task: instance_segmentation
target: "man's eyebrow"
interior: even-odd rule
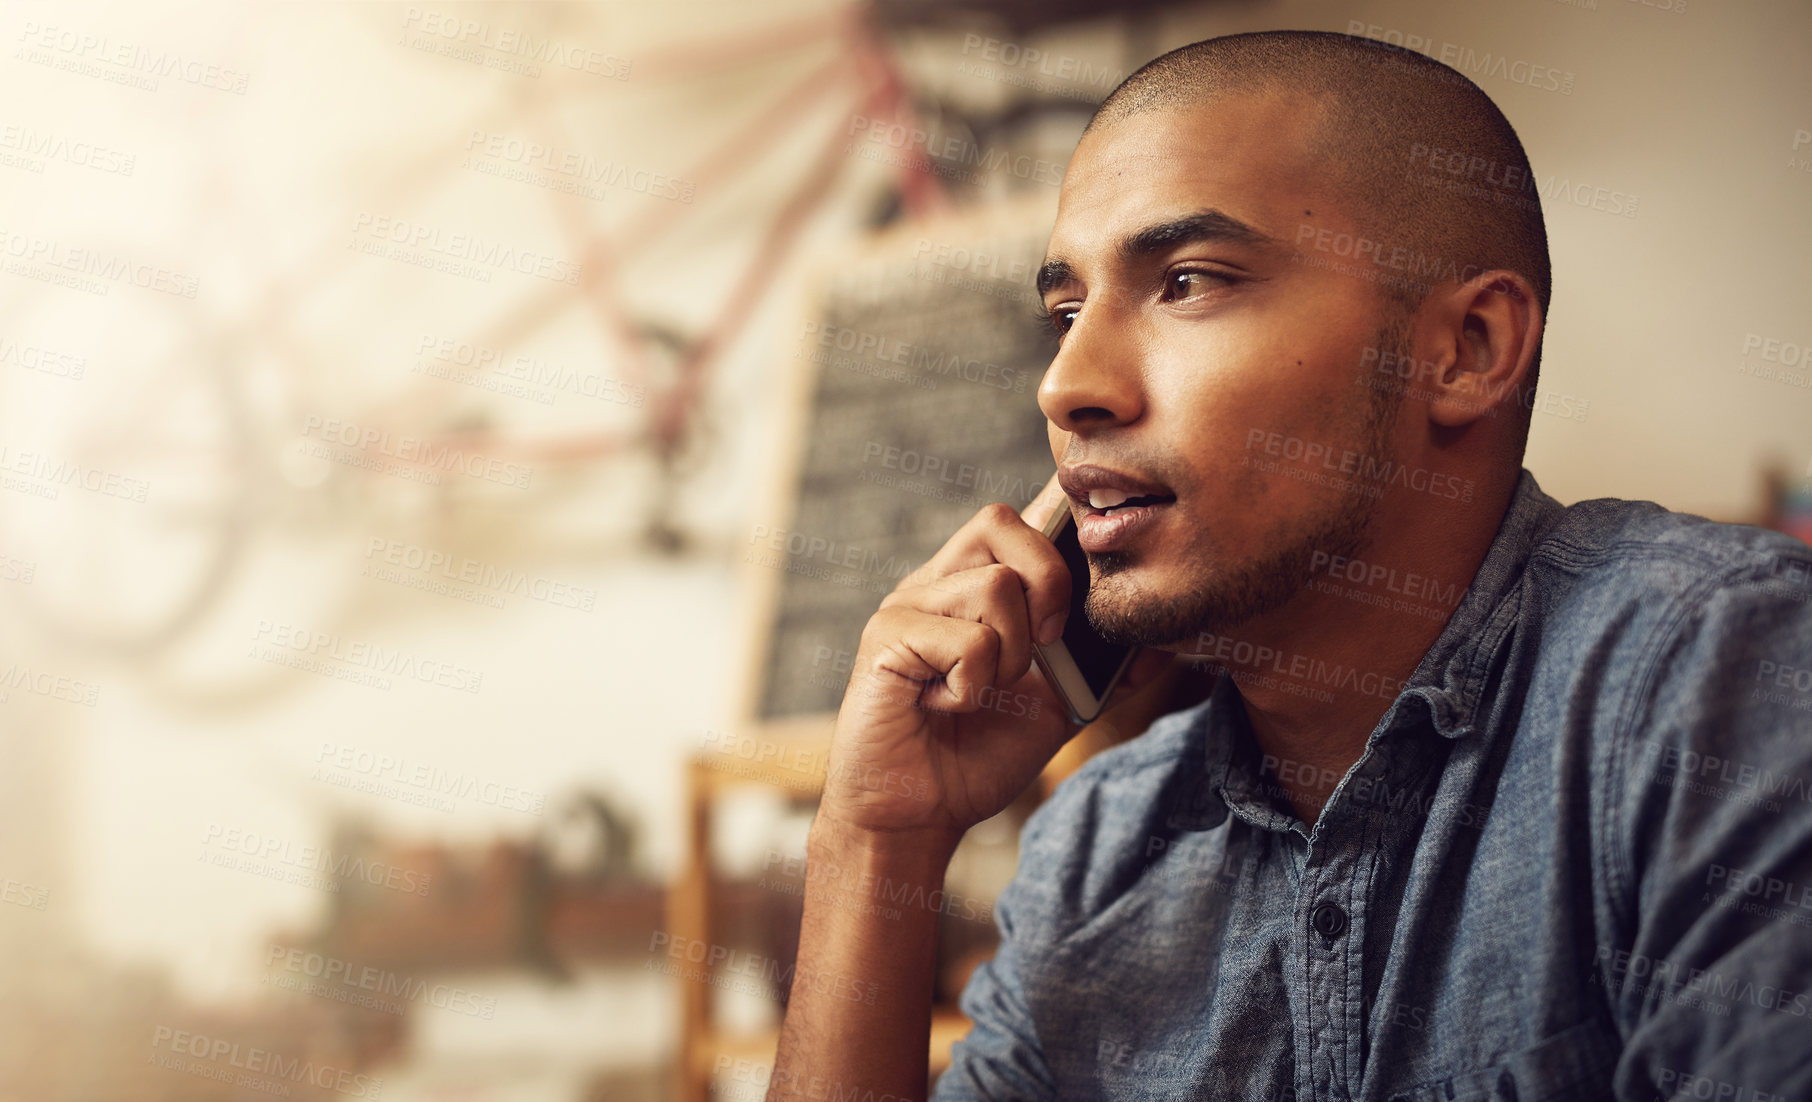
[[[1210,208],[1189,215],[1148,226],[1129,235],[1119,242],[1116,251],[1123,262],[1131,263],[1175,248],[1186,243],[1215,241],[1252,247],[1271,247],[1283,244],[1279,240],[1221,211]],[[1060,257],[1047,261],[1038,271],[1036,285],[1040,295],[1077,278],[1073,266]]]
[[[1144,228],[1123,239],[1117,249],[1122,261],[1136,261],[1157,253],[1168,251],[1184,243],[1218,241],[1241,245],[1260,247],[1281,244],[1277,240],[1257,229],[1216,209],[1206,209],[1190,215]]]
[[[1074,281],[1076,277],[1074,270],[1068,262],[1060,259],[1053,259],[1045,262],[1039,269],[1036,279],[1036,289],[1041,296],[1053,289]]]

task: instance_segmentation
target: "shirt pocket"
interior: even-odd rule
[[[1596,1102],[1611,1095],[1611,1082],[1621,1047],[1617,1034],[1599,1019],[1590,1019],[1509,1056],[1492,1067],[1460,1074],[1438,1082],[1388,1096],[1391,1102]]]

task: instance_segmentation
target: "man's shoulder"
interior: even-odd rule
[[[1153,838],[1168,837],[1179,820],[1199,815],[1207,751],[1206,713],[1211,702],[1159,716],[1138,736],[1095,755],[1056,789],[1028,822],[1021,841],[1020,882],[1035,883],[1086,908],[1085,898],[1095,897],[1121,876],[1134,875],[1150,854]]]
[[[1783,671],[1812,673],[1812,546],[1780,532],[1668,510],[1652,502],[1597,498],[1558,511],[1531,547],[1514,633],[1532,661],[1509,685],[1533,696],[1522,704],[1521,742],[1564,756],[1582,748],[1600,766],[1720,744],[1726,752],[1764,763],[1791,749],[1775,742],[1777,732],[1805,728],[1812,698],[1789,699],[1756,691]],[[1647,800],[1667,801],[1668,789],[1645,784],[1629,790]]]
[[[1651,501],[1603,498],[1584,501],[1561,509],[1530,551],[1530,568],[1538,576],[1559,576],[1591,584],[1634,601],[1694,597],[1719,586],[1757,583],[1805,605],[1812,596],[1812,547],[1788,535],[1752,525],[1715,521],[1698,515],[1670,510]]]
[[[1812,547],[1784,533],[1673,511],[1647,501],[1596,498],[1557,511],[1533,542],[1523,576],[1516,620],[1525,646],[1535,648],[1546,689],[1578,698],[1585,687],[1596,685],[1607,722],[1589,725],[1619,738],[1631,734],[1631,723],[1653,719],[1657,699],[1672,690],[1726,697],[1735,690],[1735,678],[1750,676],[1766,661],[1808,665],[1799,658],[1812,640]]]

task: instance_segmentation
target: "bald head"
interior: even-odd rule
[[[1527,158],[1512,127],[1488,96],[1462,74],[1425,56],[1367,39],[1327,32],[1279,31],[1221,37],[1188,45],[1157,58],[1130,75],[1098,109],[1088,129],[1102,129],[1135,114],[1255,95],[1307,96],[1320,107],[1318,122],[1306,139],[1317,168],[1363,234],[1418,260],[1417,268],[1378,283],[1379,289],[1403,308],[1414,310],[1444,273],[1509,269],[1528,278],[1544,315],[1548,309],[1551,279],[1544,220]],[[1525,387],[1532,391],[1540,358],[1538,350]]]

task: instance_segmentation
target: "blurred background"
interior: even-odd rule
[[[1800,5],[1674,0],[1087,3],[1083,1],[426,3],[6,3],[0,13],[0,551],[0,1098],[756,1099],[762,1095],[796,930],[804,835],[857,628],[885,591],[984,502],[1027,502],[1051,469],[1034,395],[1043,361],[1030,292],[1066,160],[1090,111],[1122,77],[1165,49],[1217,34],[1279,27],[1347,31],[1447,60],[1495,97],[1525,140],[1548,219],[1556,287],[1526,464],[1559,500],[1622,496],[1808,535],[1812,482],[1812,12]],[[991,911],[1033,794],[972,834],[951,870],[939,991],[950,999],[992,939]],[[934,1050],[961,1032],[943,1013]]]

